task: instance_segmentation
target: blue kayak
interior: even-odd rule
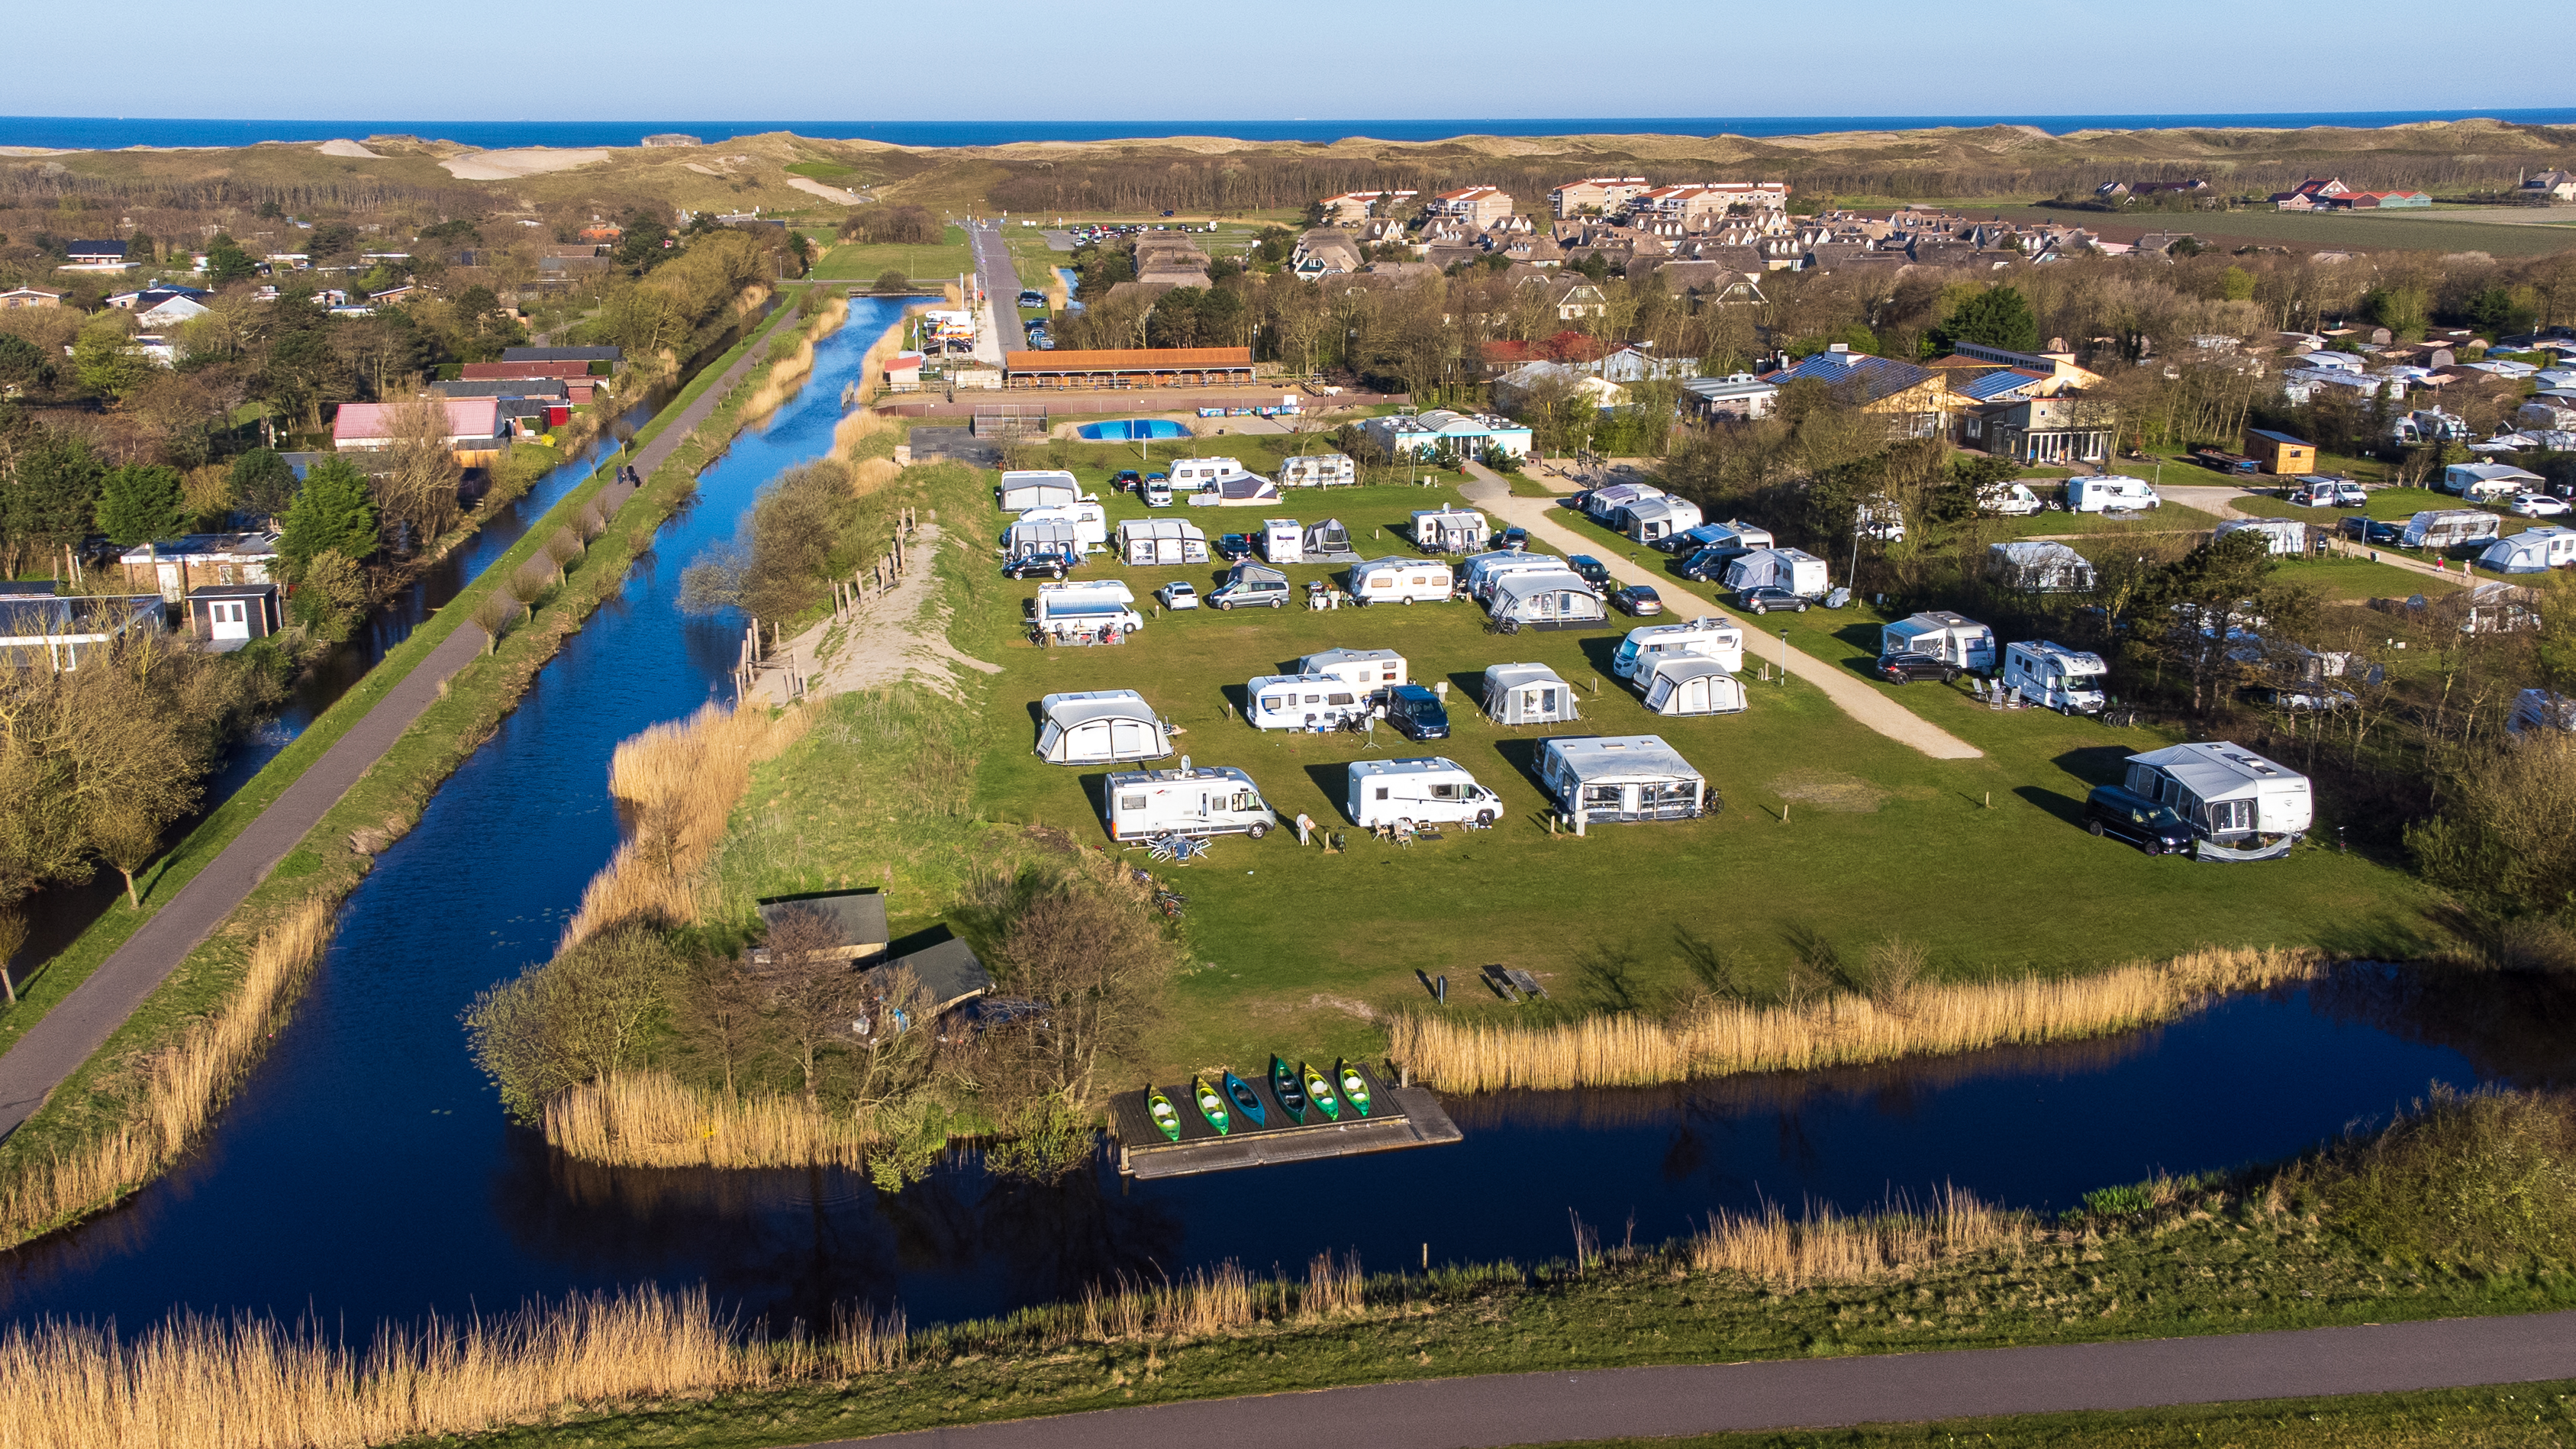
[[[1254,1126],[1266,1126],[1266,1112],[1260,1100],[1251,1087],[1236,1074],[1229,1070],[1222,1075],[1225,1094]]]

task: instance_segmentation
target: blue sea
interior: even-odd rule
[[[560,121],[303,120],[67,117],[0,117],[0,146],[93,149],[130,147],[237,147],[264,141],[309,142],[383,134],[406,134],[486,148],[634,146],[647,134],[679,131],[712,142],[778,130],[821,139],[858,139],[920,147],[981,146],[1023,141],[1085,141],[1216,135],[1255,141],[1331,142],[1353,137],[1427,142],[1464,135],[1650,134],[1763,137],[2004,124],[2031,125],[2057,135],[2084,129],[2374,127],[2484,117],[2531,125],[2576,125],[2576,109],[2191,114],[1730,117],[1649,117],[1115,121]]]

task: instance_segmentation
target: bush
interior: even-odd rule
[[[2491,1273],[2576,1259],[2576,1109],[2566,1095],[2485,1090],[2465,1095],[2440,1089],[2375,1137],[2331,1153],[2313,1171],[2332,1226],[2399,1261]]]
[[[485,990],[463,1016],[476,1059],[495,1084],[508,1111],[530,1124],[541,1120],[545,1104],[555,1094],[641,1060],[645,1029],[660,1009],[666,987],[684,967],[658,933],[639,925],[607,930],[516,980]]]
[[[911,291],[911,283],[904,273],[898,270],[890,269],[877,276],[872,289],[878,292],[899,293]]]

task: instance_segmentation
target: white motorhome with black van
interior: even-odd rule
[[[2003,670],[1997,680],[1998,686],[2016,691],[2022,699],[2065,713],[2097,714],[2104,708],[2107,665],[2099,655],[2044,641],[2011,643],[2005,647]]]
[[[1202,836],[1240,832],[1257,840],[1267,833],[1277,819],[1246,772],[1234,767],[1192,767],[1186,756],[1180,769],[1109,773],[1105,780],[1104,813],[1112,838],[1123,842],[1169,835]]]
[[[1503,803],[1493,791],[1479,784],[1465,767],[1445,757],[1360,761],[1349,764],[1346,812],[1355,825],[1370,829],[1403,821],[1493,823],[1502,813]]]

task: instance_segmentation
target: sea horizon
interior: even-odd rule
[[[1747,117],[1403,118],[1138,121],[666,121],[257,119],[117,117],[0,117],[0,146],[45,149],[210,148],[406,135],[487,149],[540,146],[558,148],[633,147],[649,134],[678,132],[712,143],[783,130],[817,140],[865,140],[912,147],[972,147],[1031,141],[1107,141],[1209,136],[1249,141],[1327,143],[1351,138],[1420,143],[1476,135],[1528,137],[1597,134],[1770,137],[2003,125],[2031,126],[2058,136],[2082,130],[2379,128],[2428,122],[2488,119],[2537,126],[2576,126],[2575,108],[2054,115],[2028,114]]]

